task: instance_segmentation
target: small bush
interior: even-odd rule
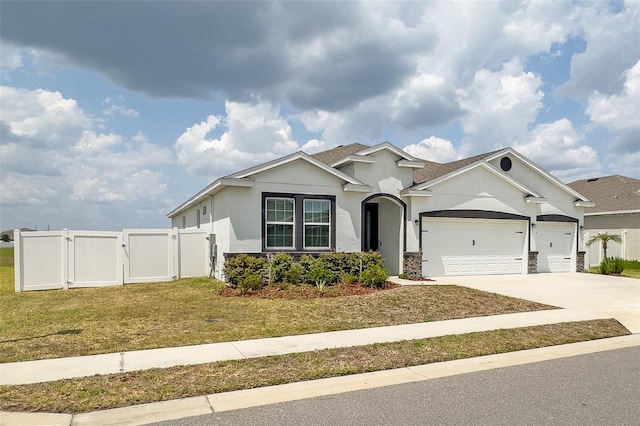
[[[610,274],[618,274],[618,275],[622,273],[624,269],[624,262],[622,258],[617,257],[615,258],[607,258],[603,260],[599,268],[599,273],[607,275]]]
[[[305,274],[307,281],[319,287],[324,287],[324,285],[330,285],[336,282],[336,273],[326,268],[324,264],[321,260],[318,260]]]
[[[380,288],[386,286],[387,279],[389,275],[387,270],[377,264],[375,264],[368,267],[364,270],[360,276],[360,280],[362,285],[370,287]]]
[[[400,274],[399,274],[398,278],[403,279],[408,279],[408,275],[406,273],[402,273]]]
[[[250,291],[257,291],[263,288],[265,284],[263,278],[260,274],[256,273],[250,273],[240,281],[237,286],[241,293],[245,294]]]
[[[246,254],[238,254],[227,260],[226,261],[224,267],[224,273],[227,283],[233,288],[237,288],[240,284],[245,282],[250,275],[255,274],[259,276],[262,282],[262,277],[265,272],[266,259],[258,257],[253,257]]]
[[[268,256],[268,263],[270,283],[281,283],[285,281],[285,275],[291,268],[293,264],[293,258],[288,254],[283,252]]]
[[[350,273],[342,273],[339,280],[341,285],[350,285],[354,283],[356,281],[357,277],[354,275]]]
[[[295,263],[291,265],[290,269],[284,272],[284,282],[295,285],[299,285],[302,281],[303,271],[302,267],[299,263]]]

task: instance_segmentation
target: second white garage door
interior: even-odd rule
[[[576,243],[575,239],[576,223],[570,222],[552,222],[538,221],[535,236],[538,253],[538,272],[570,272],[572,268],[573,254]]]
[[[423,276],[468,275],[501,274],[518,274],[526,271],[526,235],[527,221],[515,220],[439,218],[423,218],[421,239],[423,256],[422,261]]]

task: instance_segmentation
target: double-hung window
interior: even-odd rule
[[[319,248],[326,249],[330,248],[330,201],[317,199],[304,199],[304,249],[315,248]]]
[[[294,249],[295,207],[295,199],[287,198],[280,198],[270,197],[266,199],[266,247],[270,249]]]
[[[308,195],[300,194],[263,193],[263,250],[306,251],[322,251],[335,249],[335,196]]]

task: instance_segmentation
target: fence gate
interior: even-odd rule
[[[69,277],[67,282],[69,287],[95,287],[117,285],[123,285],[122,262],[122,233],[115,232],[69,231],[67,238],[69,242]]]
[[[170,281],[177,279],[178,268],[177,251],[177,229],[159,229],[155,230],[123,230],[123,239],[124,283],[136,283]]]

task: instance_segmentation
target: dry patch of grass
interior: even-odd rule
[[[208,394],[374,371],[480,356],[624,335],[630,333],[615,320],[595,320],[446,336],[426,339],[324,350],[304,353],[176,367],[52,382],[40,384],[0,387],[0,410],[77,413]]]
[[[540,310],[554,308],[546,305],[456,286],[422,286],[394,288],[363,295],[305,299],[238,297],[225,297],[218,294],[225,284],[203,278],[193,278],[164,283],[136,284],[112,287],[0,294],[0,362],[9,362],[199,344],[382,326]]]

